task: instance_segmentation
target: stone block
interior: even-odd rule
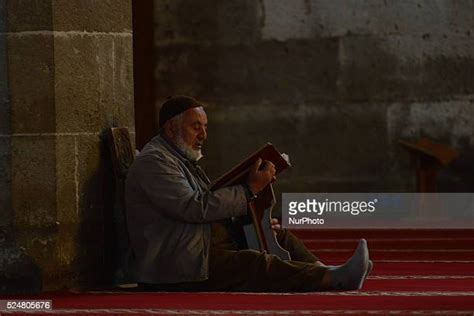
[[[471,95],[474,93],[474,86],[473,82],[474,78],[474,56],[468,57],[450,57],[441,56],[433,58],[429,58],[423,62],[422,82],[420,85],[420,90],[424,92],[426,96],[437,96],[441,98],[444,96]],[[422,99],[428,99],[427,97]]]
[[[0,2],[0,33],[4,33],[7,31],[6,26],[6,16],[7,18],[6,11],[6,5],[5,1],[1,1],[3,2]],[[1,34],[0,37],[2,36]],[[1,52],[1,48],[0,50]]]
[[[10,133],[10,123],[9,102],[8,97],[9,93],[8,88],[7,58],[7,45],[6,34],[1,34],[6,32],[6,28],[5,24],[6,18],[6,10],[5,3],[3,0],[0,4],[0,135]]]
[[[449,5],[445,12],[442,12],[446,15],[449,27],[454,33],[466,35],[470,37],[474,35],[474,16],[470,13],[474,11],[474,3],[471,1],[463,1],[458,3],[454,2],[447,2],[448,6]]]
[[[54,99],[55,69],[53,35],[30,35],[18,36],[14,34],[7,37],[8,57],[7,69],[8,73],[11,131],[13,133],[43,133],[54,132],[56,125]]]
[[[15,212],[16,225],[21,228],[38,227],[45,227],[52,225],[56,222],[56,194],[57,190],[56,183],[56,143],[54,137],[44,136],[26,136],[22,137],[12,137],[11,142],[11,196],[13,208]]]
[[[78,166],[79,162],[77,141],[75,136],[56,136],[56,151],[55,155],[56,161],[56,180],[57,192],[56,196],[57,210],[57,221],[61,227],[69,227],[73,224],[77,224],[80,222],[78,205],[79,191]]]
[[[415,35],[420,34],[430,35],[439,34],[464,34],[471,33],[474,26],[474,19],[471,13],[474,9],[472,1],[462,1],[458,2],[421,0],[413,1],[350,1],[300,0],[289,2],[274,0],[264,0],[262,5],[264,9],[264,21],[262,29],[262,35],[264,39],[288,40],[297,38],[301,39],[319,37],[336,37],[348,34],[357,35],[366,35],[379,37],[395,34]]]
[[[318,17],[314,17],[311,13],[312,9],[312,5],[311,1],[298,0],[290,2],[275,0],[262,0],[262,38],[265,40],[276,40],[283,41],[291,39],[305,39],[314,38],[317,33],[318,35]]]
[[[254,46],[211,47],[188,45],[175,45],[157,48],[156,88],[155,93],[158,99],[177,93],[193,95],[205,99],[211,97],[226,103],[231,102],[235,104],[251,104],[264,100],[270,103],[284,105],[311,100],[322,100],[335,99],[337,90],[338,46],[337,40],[327,39],[327,40],[276,42],[261,42]]]
[[[7,61],[6,36],[0,34],[0,135],[10,133],[10,108],[9,95],[8,84]]]
[[[472,73],[474,66],[474,43],[469,36],[459,35],[437,35],[416,37],[406,36],[398,36],[386,38],[383,45],[385,51],[389,51],[398,58],[400,67],[397,73],[398,81],[412,82],[412,89],[417,93],[410,93],[416,96],[411,99],[429,100],[452,96],[472,94],[474,87],[471,83],[473,78]]]
[[[389,129],[388,131],[391,142],[395,142],[400,138],[414,140],[425,136],[435,142],[439,142],[452,147],[460,149],[467,148],[474,145],[473,127],[474,123],[474,102],[467,97],[464,99],[433,102],[418,102],[392,104],[389,108],[387,118]]]
[[[362,37],[350,37],[341,38],[340,57],[339,94],[342,99],[348,101],[368,101],[372,100],[385,101],[418,100],[430,100],[442,98],[449,96],[472,94],[474,89],[472,83],[472,73],[474,69],[474,45],[466,38],[449,38],[445,39],[437,38],[390,37],[386,38]]]
[[[77,136],[59,135],[56,141],[57,146],[56,151],[57,170],[56,174],[57,190],[57,231],[55,247],[55,258],[56,271],[47,277],[51,280],[45,283],[56,286],[58,282],[65,285],[78,284],[83,273],[83,262],[88,260],[86,249],[95,243],[85,244],[81,242],[81,227],[89,225],[82,216],[89,210],[84,210],[84,205],[80,202],[84,195],[81,190],[85,190],[87,186],[80,182],[82,181],[80,176],[83,172],[84,163],[80,161],[86,158],[87,152],[79,148],[84,137],[91,138],[87,136]],[[86,163],[91,163],[88,159]]]
[[[413,82],[418,76],[418,67],[414,60],[412,65],[404,67],[401,61],[394,51],[387,50],[383,39],[368,37],[346,37],[341,39],[340,47],[341,53],[340,57],[339,92],[340,97],[347,101],[391,100],[401,98],[410,98],[417,92],[413,88]],[[403,70],[409,72],[408,74],[400,75]]]
[[[1,2],[5,5],[6,25],[6,31],[11,32],[38,31],[53,30],[52,5],[52,0],[43,0],[39,1],[35,0],[24,0],[20,1],[12,0],[7,0]]]
[[[165,42],[184,42],[233,44],[254,42],[260,38],[260,5],[255,1],[247,0],[229,1],[207,0],[204,1],[166,0],[164,1],[154,1],[155,39],[156,43]]]
[[[162,1],[154,1],[154,22],[156,26],[154,29],[156,42],[166,41],[207,41],[212,42],[216,40],[217,34],[217,0],[207,0],[198,2],[181,0],[176,1],[172,0],[164,0]],[[211,8],[204,10],[201,8]]]
[[[248,0],[240,0],[236,1],[217,1],[218,8],[217,15],[217,36],[218,42],[227,45],[231,44],[248,43],[254,42],[260,40],[261,34],[260,30],[262,19],[262,10],[261,5],[258,1]]]
[[[56,243],[58,242],[57,237],[57,229],[56,225],[44,225],[41,227],[22,227],[15,232],[16,244],[24,248],[25,254],[32,259],[41,270],[43,277],[55,275],[58,265],[55,259]]]
[[[71,274],[80,274],[79,267],[79,263],[81,259],[80,248],[78,242],[78,223],[71,224],[61,221],[57,228],[58,232],[56,236],[55,251],[54,262],[55,260],[56,271],[49,276],[49,278],[54,280],[54,282],[71,283]]]
[[[0,135],[9,135],[10,131],[10,107],[9,103],[1,103],[0,101]]]
[[[99,132],[105,127],[115,125],[134,127],[133,89],[132,42],[130,37],[96,35],[98,36],[80,36],[68,35],[63,37],[57,37],[55,43],[56,111],[57,132]]]
[[[41,270],[33,258],[27,255],[24,250],[13,244],[2,244],[0,255],[0,294],[4,295],[19,294],[39,294],[42,290],[42,277]]]
[[[14,220],[13,211],[11,207],[11,142],[10,137],[0,137],[0,211],[0,226],[12,225]],[[2,240],[1,236],[0,240]]]
[[[71,31],[106,32],[131,33],[132,27],[132,0],[103,0],[99,1],[83,0],[55,0],[53,6],[53,13],[54,27],[55,31]]]
[[[51,136],[25,136],[21,137],[11,137],[11,194],[12,208],[14,212],[15,242],[18,246],[23,248],[26,255],[34,261],[44,275],[53,274],[55,270],[55,261],[51,259],[55,257],[56,215],[57,210],[56,197],[57,188],[56,183],[56,145],[55,138]]]

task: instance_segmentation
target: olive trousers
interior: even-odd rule
[[[282,229],[277,232],[277,240],[281,246],[290,252],[292,260],[284,261],[277,256],[253,250],[237,250],[229,241],[222,226],[213,225],[212,242],[209,259],[209,277],[206,281],[171,284],[144,284],[144,290],[157,291],[232,291],[255,292],[303,292],[324,290],[321,284],[324,274],[327,268],[321,265],[318,258],[313,255],[298,238],[286,229]]]

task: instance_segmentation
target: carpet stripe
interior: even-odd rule
[[[401,238],[405,239],[410,238],[441,238],[448,235],[451,238],[474,238],[474,229],[359,229],[355,230],[349,229],[319,229],[315,230],[290,230],[301,239],[319,239],[328,240],[332,239],[336,240],[345,239],[357,239],[361,238],[370,239],[385,238],[395,240]]]
[[[442,237],[438,237],[416,238],[417,237],[409,238],[400,237],[384,238],[380,238],[374,237],[369,239],[370,241],[393,242],[403,241],[407,242],[426,241],[473,241],[474,243],[474,238],[464,238],[460,237],[458,238]],[[330,239],[321,237],[316,239],[306,238],[303,239],[304,241],[317,243],[320,242],[342,243],[347,242],[358,242],[359,238],[346,238]]]
[[[405,291],[360,291],[356,292],[350,291],[345,292],[319,292],[315,295],[330,296],[412,296],[424,297],[439,296],[453,297],[468,296],[474,296],[474,291]]]
[[[371,260],[397,260],[401,261],[422,260],[441,261],[446,260],[469,261],[474,261],[474,252],[456,251],[447,252],[437,251],[436,252],[430,251],[406,251],[408,252],[400,251],[383,251],[369,250]],[[323,261],[340,260],[346,260],[352,256],[353,251],[336,251],[338,250],[330,251],[312,250],[310,251]]]
[[[123,294],[115,293],[111,295],[103,294],[59,294],[47,297],[36,297],[52,299],[53,310],[102,310],[107,311],[111,309],[129,309],[137,313],[141,309],[191,310],[235,310],[242,311],[299,310],[303,312],[314,310],[361,310],[365,311],[380,310],[394,311],[403,310],[430,310],[435,311],[439,310],[468,311],[474,310],[474,291],[455,292],[451,291],[442,292],[438,291],[414,291],[408,292],[375,290],[369,291],[302,293],[234,293],[221,292],[177,293],[137,293]]]
[[[430,252],[437,253],[447,253],[445,252],[452,253],[474,253],[474,250],[470,249],[396,249],[392,248],[390,249],[369,249],[369,252],[387,252],[410,253],[418,253],[423,252],[432,253]],[[348,252],[352,253],[355,249],[346,249],[336,248],[332,249],[324,248],[322,249],[309,249],[309,250],[317,252],[327,252],[331,253],[336,252]]]
[[[464,311],[442,310],[437,311],[429,310],[420,310],[414,311],[399,309],[401,310],[311,310],[224,310],[207,310],[173,309],[55,309],[57,310],[41,311],[42,312],[28,311],[22,312],[22,314],[49,314],[53,315],[74,314],[83,314],[87,315],[102,314],[128,314],[132,315],[143,314],[166,315],[473,315],[474,311]],[[13,314],[17,312],[5,312],[5,314]]]
[[[474,296],[474,291],[378,291],[375,290],[371,291],[339,291],[317,292],[287,292],[283,293],[263,292],[193,292],[195,293],[187,292],[157,292],[157,294],[164,294],[175,295],[182,294],[189,295],[193,294],[202,295],[222,295],[230,296],[234,295],[239,296],[265,296],[269,297],[276,296],[322,296],[428,296],[445,296],[449,297],[454,296]],[[122,295],[138,295],[141,293],[146,294],[150,294],[150,292],[121,292],[119,293],[111,291],[90,291],[88,292],[83,292],[80,294],[94,294],[101,295],[105,294]]]
[[[367,279],[370,280],[404,280],[408,279],[419,280],[445,280],[466,279],[474,279],[474,276],[455,276],[433,275],[403,275],[395,276],[397,275],[389,276],[379,275],[381,276],[368,276]]]
[[[389,263],[455,263],[470,264],[474,264],[474,260],[387,260],[381,259],[379,260],[375,260],[376,262]]]

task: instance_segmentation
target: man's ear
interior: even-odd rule
[[[173,124],[173,123],[171,120],[166,122],[165,123],[163,126],[163,132],[164,136],[165,136],[169,139],[174,139],[175,134],[175,130]]]

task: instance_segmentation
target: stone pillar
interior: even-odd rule
[[[0,293],[13,293],[23,291],[35,291],[102,283],[107,269],[104,265],[104,230],[108,226],[104,221],[104,200],[107,195],[104,145],[101,136],[106,128],[112,126],[126,126],[134,133],[132,50],[132,13],[130,0],[108,1],[90,1],[72,0],[15,1],[1,1],[0,52],[0,206],[0,243],[5,244],[0,249]]]

